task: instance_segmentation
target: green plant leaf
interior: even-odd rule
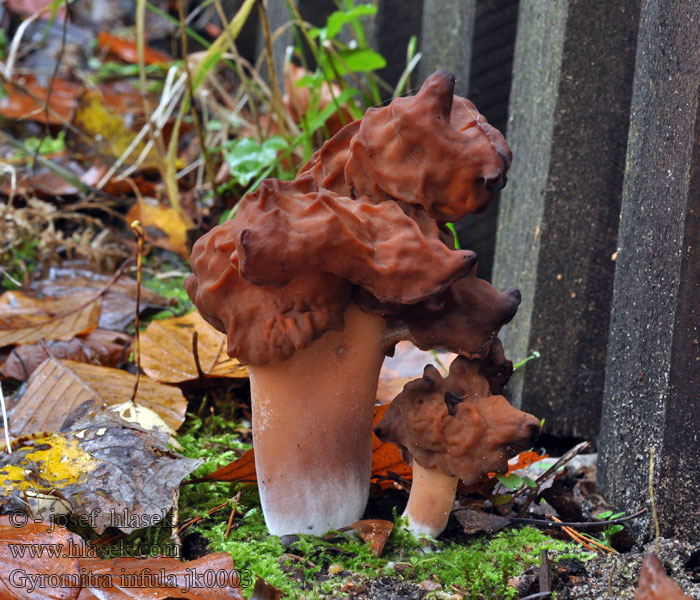
[[[323,41],[330,39],[334,39],[341,31],[344,26],[351,23],[358,17],[366,15],[376,14],[377,10],[376,6],[369,4],[361,4],[344,11],[335,11],[329,16],[325,27],[319,28],[313,28],[309,30],[309,35],[313,38],[319,38]]]
[[[500,474],[496,474],[496,477],[500,483],[501,483],[507,488],[511,490],[515,490],[523,486],[523,479],[517,475],[513,474],[507,476]]]
[[[367,72],[384,68],[387,63],[383,56],[373,50],[366,48],[355,48],[353,49],[339,50],[336,54],[340,57],[336,62],[335,60],[337,73],[342,76],[348,72]]]
[[[260,144],[253,138],[237,138],[225,149],[223,153],[231,174],[240,185],[246,186],[264,169],[276,162],[278,151],[287,147],[287,142],[279,136],[272,136]]]

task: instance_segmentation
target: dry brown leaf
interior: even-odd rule
[[[51,357],[113,367],[126,358],[126,353],[131,341],[131,337],[123,333],[101,329],[97,329],[83,336],[78,336],[68,341],[52,340],[45,343],[24,344],[14,348],[7,358],[0,366],[0,374],[25,382],[45,359]]]
[[[144,200],[138,202],[132,206],[127,215],[127,223],[138,219],[143,225],[147,241],[156,246],[175,252],[189,261],[189,248],[187,242],[187,231],[194,226],[187,217],[173,208],[159,203]]]
[[[116,36],[107,31],[103,31],[98,34],[98,45],[101,50],[106,51],[111,55],[115,56],[128,63],[138,63],[138,55],[136,42],[122,37]],[[166,54],[150,47],[146,46],[144,49],[144,61],[146,65],[157,64],[169,64],[174,59]]]
[[[58,77],[54,78],[50,97],[48,118],[43,104],[46,100],[48,95],[48,88],[38,83],[33,74],[23,77],[17,78],[16,82],[22,89],[12,82],[5,82],[4,89],[6,94],[0,101],[0,115],[8,119],[31,120],[54,125],[61,125],[70,119],[76,106],[78,97],[84,88],[83,84],[64,80]]]
[[[372,478],[383,478],[388,476],[390,472],[406,479],[412,479],[412,468],[403,461],[400,450],[393,443],[387,442],[382,442],[373,432],[372,439]],[[373,421],[373,428],[377,425],[384,415],[390,405],[381,405],[375,407]],[[390,487],[393,483],[384,480],[379,483],[383,487]]]
[[[199,312],[195,311],[185,316],[181,317],[152,321],[145,331],[141,333],[140,343],[141,347],[141,365],[145,373],[154,380],[166,383],[177,383],[197,379],[199,375],[197,370],[193,353],[193,334],[197,332],[197,351],[200,367],[204,375],[214,377],[246,378],[249,370],[235,359],[229,358],[226,352],[227,343],[225,334],[216,330],[203,319]]]
[[[354,522],[350,526],[361,538],[365,542],[370,544],[371,550],[376,557],[380,556],[383,550],[387,540],[393,528],[393,522],[387,520],[377,519],[367,519]]]
[[[242,600],[240,587],[252,587],[250,572],[246,570],[237,571],[230,556],[225,553],[210,554],[193,561],[184,562],[170,557],[159,557],[143,559],[123,557],[107,560],[94,557],[95,549],[86,545],[80,537],[64,528],[48,522],[19,522],[13,517],[0,516],[0,599],[63,600],[134,600],[142,598],[157,600],[173,597],[194,600]],[[24,549],[23,556],[14,556],[19,550]],[[52,585],[37,585],[43,580]],[[47,550],[58,553],[51,556]],[[32,582],[36,586],[30,591]],[[81,589],[80,584],[87,585]]]
[[[42,339],[55,339],[68,340],[78,335],[87,333],[97,328],[101,309],[101,299],[96,297],[96,293],[82,293],[59,299],[31,299],[20,292],[8,291],[0,297],[0,347],[16,344],[37,342]]]
[[[11,517],[0,515],[0,599],[45,600],[51,599],[74,600],[78,598],[79,588],[57,587],[38,587],[30,594],[28,585],[32,580],[36,583],[41,578],[56,575],[78,578],[80,574],[79,558],[71,556],[67,548],[82,548],[82,538],[62,527],[54,527],[49,522],[17,521],[18,514],[14,513]],[[53,556],[47,555],[58,548],[67,549]],[[18,579],[17,574],[26,575],[26,579]]]
[[[72,410],[90,399],[99,405],[110,406],[122,404],[130,399],[136,377],[122,370],[51,358],[44,361],[30,378],[27,390],[15,406],[10,419],[10,429],[14,437],[41,431],[58,431]],[[171,429],[177,430],[184,420],[187,402],[182,393],[178,388],[157,383],[142,376],[135,403],[156,412]]]
[[[31,290],[44,296],[58,297],[73,296],[78,293],[90,291],[94,293],[103,292],[111,280],[111,276],[96,272],[86,266],[71,268],[51,268],[48,277],[31,283]],[[134,320],[137,284],[135,280],[126,276],[122,276],[108,288],[102,297],[102,309],[99,322],[99,328],[121,331]],[[140,306],[142,311],[148,308],[161,310],[167,306],[168,300],[148,289],[142,287]]]

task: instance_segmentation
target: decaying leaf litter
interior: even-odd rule
[[[205,595],[250,596],[257,576],[255,596],[372,597],[521,597],[541,592],[544,572],[559,598],[574,598],[587,578],[595,588],[593,553],[555,539],[571,539],[553,524],[545,536],[530,529],[502,529],[528,518],[590,523],[608,509],[594,494],[591,465],[561,470],[539,450],[514,461],[509,472],[460,491],[458,508],[439,542],[416,542],[395,525],[412,478],[396,447],[373,438],[373,489],[365,520],[323,537],[267,537],[256,495],[246,368],[225,354],[225,337],[192,312],[181,287],[192,239],[235,209],[236,201],[266,175],[288,180],[322,140],[391,93],[375,74],[384,59],[364,46],[360,18],[374,9],[369,5],[348,6],[334,14],[324,28],[301,28],[318,66],[315,72],[286,64],[284,82],[266,81],[234,44],[249,14],[265,10],[248,0],[224,28],[189,29],[187,69],[173,43],[181,37],[177,11],[165,3],[139,4],[135,27],[119,35],[103,31],[97,35],[77,17],[79,3],[56,2],[10,3],[1,9],[8,43],[3,51],[2,149],[0,266],[4,293],[0,298],[0,373],[8,406],[12,451],[1,456],[3,564],[0,581],[7,590],[12,565],[19,564],[11,545],[71,544],[84,549],[71,559],[40,556],[20,561],[26,573],[69,576],[88,571],[95,581],[78,581],[82,595],[123,597],[137,586],[99,576],[122,568],[135,574],[163,569],[168,577],[140,582],[157,597],[168,597],[176,585],[193,599],[203,593],[185,575],[199,570],[239,575],[210,585]],[[385,405],[431,361],[441,369],[452,357],[423,355],[399,345],[395,359],[384,367],[379,396]],[[139,309],[143,325],[138,358],[133,343],[136,291],[134,258],[138,243],[128,227],[135,219],[142,223],[147,243]],[[616,523],[594,527],[592,537],[601,546],[610,546],[609,531]],[[698,578],[678,563],[672,573],[687,586]],[[346,46],[336,38],[343,28],[354,31],[359,46]],[[11,521],[24,513],[41,520],[36,524]],[[630,543],[621,532],[611,542],[622,550]],[[638,565],[624,575],[628,587],[637,579]],[[417,59],[414,43],[407,60],[408,76]],[[31,30],[44,32],[43,42],[29,42]],[[681,550],[691,564],[696,549]],[[375,424],[383,416],[386,406],[375,411]],[[208,9],[214,19],[219,7],[216,1]],[[136,390],[136,358],[142,373]]]

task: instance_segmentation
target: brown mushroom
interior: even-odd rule
[[[401,449],[405,463],[413,464],[413,483],[404,516],[408,518],[408,528],[416,534],[439,535],[444,529],[453,506],[458,479],[472,485],[488,472],[506,472],[508,457],[533,445],[540,432],[540,422],[533,416],[516,409],[501,395],[494,395],[488,374],[500,371],[487,361],[471,360],[459,355],[451,364],[448,376],[444,379],[432,365],[426,366],[423,377],[408,383],[392,403],[374,431],[380,439],[393,442]],[[501,385],[500,378],[495,377],[496,388]]]
[[[250,365],[254,441],[261,499],[268,528],[275,534],[304,532],[319,533],[360,519],[368,496],[371,459],[371,424],[379,371],[384,357],[403,336],[424,347],[446,346],[471,357],[487,357],[500,326],[512,317],[519,302],[517,291],[499,292],[477,277],[474,253],[455,249],[442,222],[482,208],[504,182],[511,155],[500,133],[490,127],[467,100],[453,96],[454,76],[441,70],[430,77],[416,96],[397,100],[342,129],[315,154],[293,182],[264,181],[256,192],[243,198],[237,217],[213,229],[194,244],[186,290],[206,320],[228,335],[228,354]]]
[[[661,562],[655,554],[649,554],[644,559],[641,570],[637,592],[635,593],[634,600],[692,600],[691,596],[684,594],[680,587],[667,575]]]

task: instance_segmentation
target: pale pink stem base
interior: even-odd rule
[[[372,421],[379,373],[384,357],[381,347],[386,325],[381,317],[364,312],[351,303],[345,313],[346,328],[343,332],[329,331],[307,349],[298,351],[288,360],[278,364],[250,367],[250,375],[253,417],[253,435],[258,483],[263,511],[269,531],[276,535],[296,533],[322,534],[329,530],[346,526],[361,518],[368,498],[371,469],[371,443]]]
[[[427,535],[436,537],[444,531],[454,503],[458,478],[446,475],[434,469],[426,469],[422,467],[414,460],[412,465],[413,477],[409,500],[403,515],[408,518],[408,529],[416,535]]]

